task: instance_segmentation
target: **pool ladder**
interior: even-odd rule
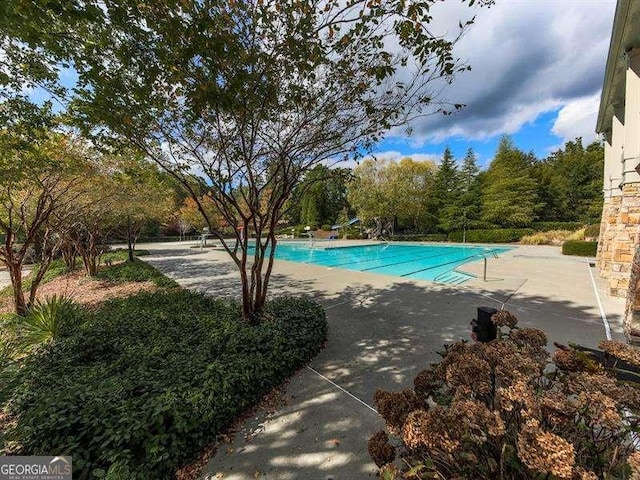
[[[484,261],[483,276],[483,281],[487,282],[486,281],[487,275],[487,255],[492,255],[495,260],[499,258],[495,250],[490,251],[485,253],[478,254],[471,257],[470,258],[478,257],[482,257]],[[439,282],[443,278],[447,276],[452,275],[450,274],[456,270],[457,266],[449,270],[448,270],[438,275],[434,278],[434,282]],[[464,281],[457,281],[459,282],[454,282],[454,284],[460,284]],[[460,274],[467,275],[460,272],[455,272]]]

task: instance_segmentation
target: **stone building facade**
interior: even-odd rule
[[[636,310],[640,315],[640,303],[636,299],[640,291],[640,252],[640,144],[640,0],[618,0],[615,16],[597,124],[597,132],[602,134],[605,140],[604,193],[604,202],[597,257],[597,269],[601,277],[607,279],[610,295],[627,298],[627,317],[625,321],[625,330],[630,337],[635,333],[634,319]],[[636,328],[640,331],[640,322]]]

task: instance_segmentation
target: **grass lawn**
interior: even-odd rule
[[[68,332],[58,340],[47,343],[18,363],[7,364],[0,370],[9,399],[2,411],[8,426],[0,440],[0,454],[69,454],[73,456],[74,478],[151,479],[173,478],[177,470],[192,460],[239,416],[313,357],[320,349],[328,333],[323,308],[309,300],[288,298],[274,300],[268,304],[268,321],[254,328],[241,320],[239,306],[177,288],[175,283],[144,262],[138,260],[105,268],[100,273],[101,281],[111,283],[154,282],[156,290],[108,300],[94,311],[84,310],[84,323]]]

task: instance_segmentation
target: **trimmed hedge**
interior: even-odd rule
[[[155,479],[173,478],[175,470],[192,459],[230,425],[239,415],[316,355],[327,337],[327,325],[323,308],[310,300],[287,298],[271,301],[266,309],[269,321],[253,327],[240,320],[240,308],[187,290],[161,293],[145,293],[108,302],[83,326],[29,358],[17,374],[17,386],[8,405],[18,422],[8,434],[23,447],[14,453],[28,455],[59,453],[73,455],[74,479],[100,478]]]
[[[418,241],[441,242],[446,242],[448,238],[447,234],[441,233],[432,233],[430,234],[406,234],[392,235],[388,238],[393,241]]]
[[[556,230],[567,230],[574,231],[579,229],[585,226],[585,224],[581,222],[561,222],[557,221],[555,222],[536,222],[532,223],[531,227],[537,232],[544,232]]]
[[[591,257],[595,257],[597,253],[598,242],[588,241],[570,240],[563,243],[562,248],[562,253],[565,255],[584,256]]]
[[[521,228],[519,229],[497,229],[475,230],[470,230],[466,231],[466,242],[471,243],[510,243],[519,241],[523,236],[533,234],[535,231],[529,228]],[[463,242],[463,231],[454,231],[449,234],[449,240],[455,242]]]

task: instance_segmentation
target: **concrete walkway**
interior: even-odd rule
[[[0,269],[0,289],[1,289],[11,284],[10,276],[8,271],[5,269]]]
[[[231,443],[221,445],[207,467],[206,479],[351,480],[374,478],[376,469],[365,451],[368,437],[383,426],[383,422],[371,408],[373,394],[378,388],[395,390],[411,387],[413,378],[430,363],[438,360],[443,343],[469,338],[469,323],[478,306],[505,307],[517,315],[521,325],[544,328],[552,342],[575,342],[594,347],[606,336],[602,316],[606,315],[614,339],[622,339],[621,326],[622,300],[606,298],[603,282],[591,275],[589,263],[583,258],[563,257],[557,247],[536,247],[522,246],[489,260],[487,282],[476,278],[460,288],[423,281],[409,281],[393,277],[276,260],[270,289],[273,295],[287,293],[305,294],[313,297],[326,308],[330,331],[327,346],[307,367],[293,377],[286,389],[287,401],[274,412],[260,412],[240,429]],[[190,249],[188,244],[140,244],[153,252],[147,260],[186,287],[203,291],[218,297],[238,298],[238,272],[223,251]],[[482,261],[465,265],[464,270],[482,276]],[[602,311],[595,291],[600,290]]]

